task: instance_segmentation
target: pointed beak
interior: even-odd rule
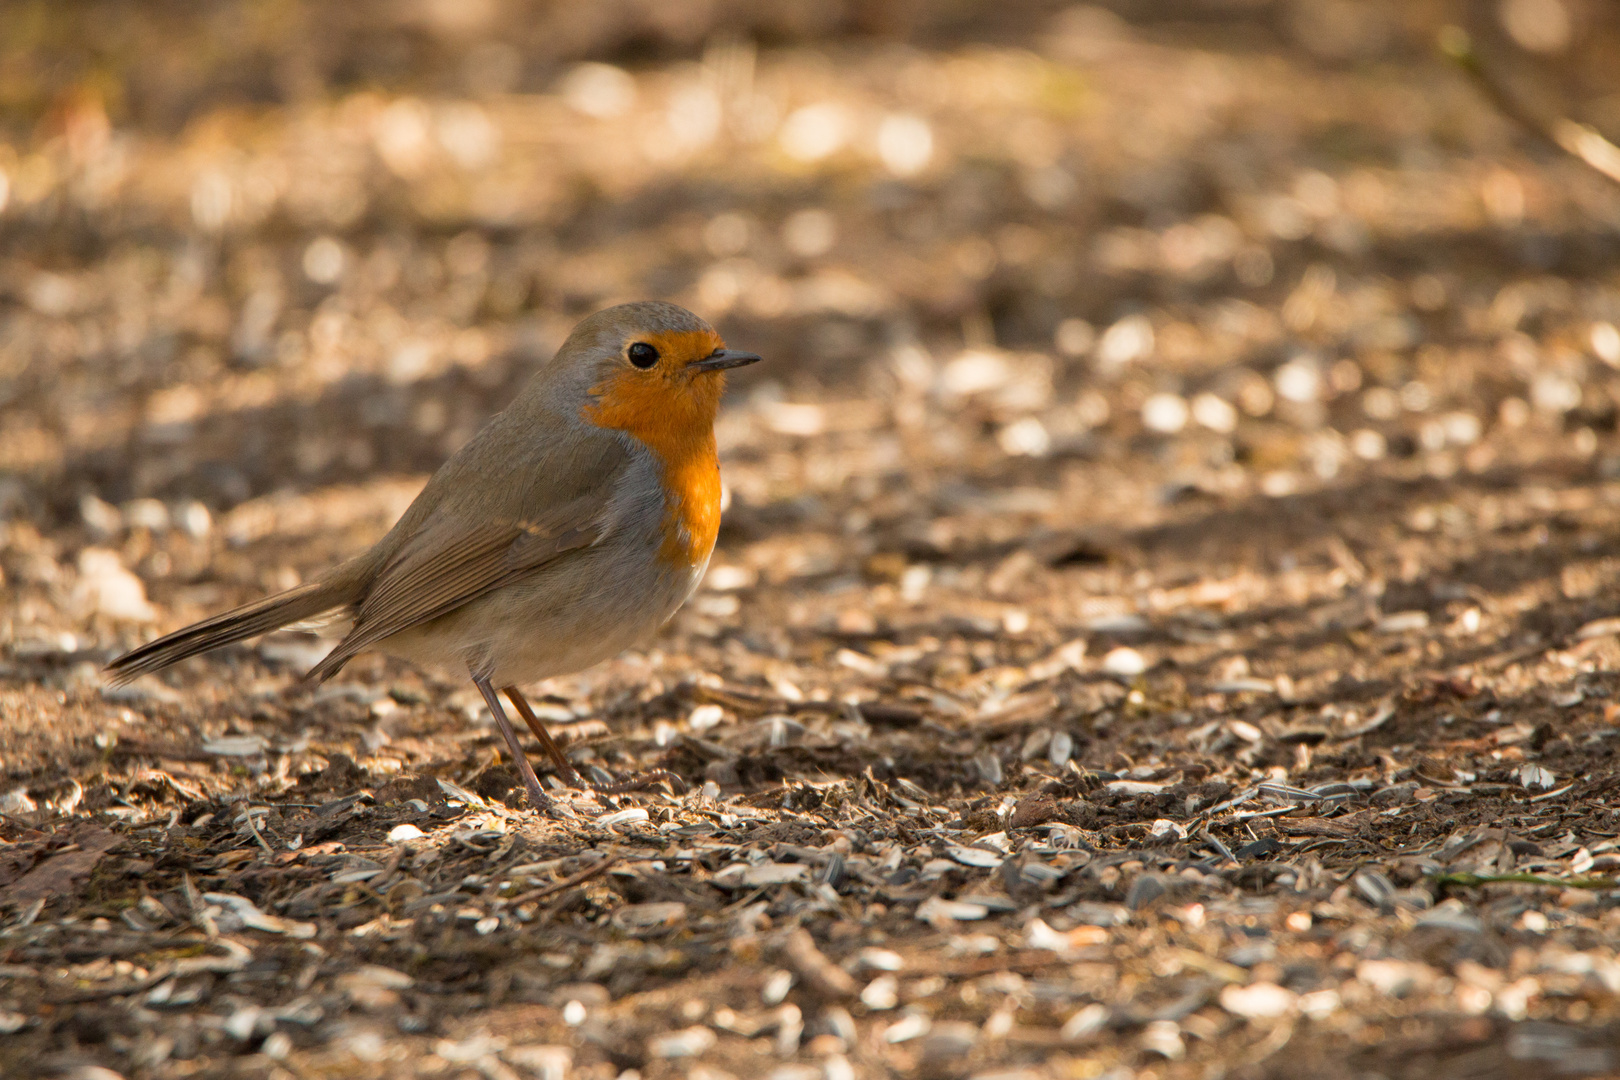
[[[720,371],[743,366],[760,361],[763,358],[756,354],[727,349],[718,349],[706,358],[693,362],[687,366],[689,370],[700,372]]]

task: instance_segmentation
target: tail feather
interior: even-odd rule
[[[161,669],[188,657],[344,608],[356,602],[358,585],[345,574],[334,574],[209,618],[149,642],[110,662],[108,668],[114,685],[123,684],[143,674]]]

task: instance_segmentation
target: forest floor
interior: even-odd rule
[[[708,48],[700,61],[577,68],[547,93],[348,94],[312,104],[206,110],[177,133],[128,131],[81,101],[6,158],[0,267],[0,1074],[82,1076],[709,1078],[1548,1077],[1620,1071],[1620,621],[1620,190],[1529,140],[1423,49],[1339,67],[1262,38],[1187,27],[1136,31],[1089,8],[1036,25],[1021,41]],[[558,787],[565,819],[531,813],[471,685],[369,656],[318,688],[298,676],[328,645],[283,633],[111,689],[100,667],[125,646],[302,579],[380,536],[442,458],[506,400],[586,311],[643,295],[685,302],[766,361],[736,379],[718,428],[730,504],[707,584],[647,649],[532,689],[570,758],[598,780],[663,767],[688,786],[612,796]]]

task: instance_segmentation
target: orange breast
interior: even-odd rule
[[[721,481],[712,430],[701,452],[671,460],[665,459],[666,510],[661,558],[672,566],[699,567],[709,558],[717,539],[721,510]]]
[[[599,426],[624,431],[646,445],[660,466],[665,494],[664,538],[659,557],[673,567],[693,568],[702,564],[713,551],[720,523],[721,482],[713,425],[724,383],[723,374],[713,373],[691,377],[674,367],[657,371],[620,370],[592,390],[595,400],[581,411],[585,419]],[[685,341],[689,334],[661,334],[650,337],[665,355],[707,356],[722,345],[717,335],[709,333],[700,341]]]

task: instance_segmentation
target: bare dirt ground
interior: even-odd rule
[[[0,146],[0,1073],[102,1077],[978,1078],[1590,1076],[1620,1070],[1620,703],[1613,698],[1620,631],[1620,189],[1516,129],[1432,52],[1427,7],[1298,3],[1264,16],[1128,23],[1101,10],[1020,5],[955,21],[885,4],[848,24],[671,5],[660,21],[429,5],[368,37],[307,11],[281,66],[223,59],[197,44],[258,28],[247,5],[207,19],[117,23],[150,79],[59,96]],[[472,687],[369,656],[321,688],[298,680],[323,645],[285,633],[110,690],[98,670],[127,645],[302,578],[380,536],[438,462],[508,398],[585,311],[644,295],[685,302],[767,361],[737,378],[718,427],[731,502],[707,585],[647,650],[533,689],[573,760],[598,780],[662,766],[691,787],[615,796],[560,790],[569,820],[531,814]],[[210,56],[231,78],[185,82]]]

